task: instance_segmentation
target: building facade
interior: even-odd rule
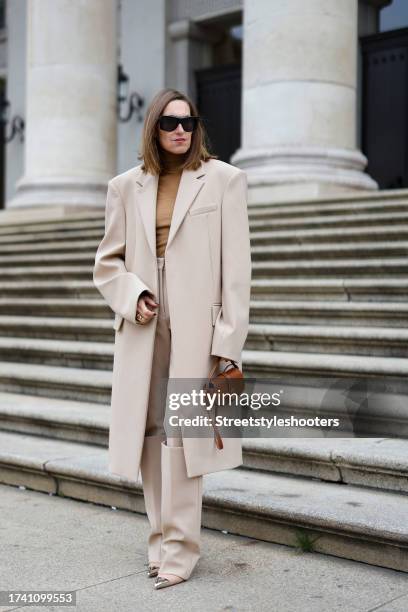
[[[137,0],[90,0],[76,3],[63,0],[21,0],[1,3],[4,14],[0,53],[4,100],[8,102],[9,121],[4,130],[11,132],[11,120],[17,116],[24,120],[24,133],[4,145],[3,206],[11,209],[23,206],[103,206],[108,178],[139,163],[138,155],[144,112],[151,98],[161,87],[175,87],[193,97],[206,124],[211,149],[222,159],[243,168],[248,174],[250,204],[293,199],[318,198],[338,193],[371,190],[383,187],[369,171],[369,159],[363,150],[365,118],[370,112],[363,98],[365,71],[363,41],[379,35],[380,10],[391,5],[391,0],[248,0],[153,0],[148,3]],[[394,186],[405,187],[403,171],[399,182]],[[405,55],[400,66],[406,67]]]

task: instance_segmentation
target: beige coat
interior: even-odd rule
[[[248,332],[251,273],[250,241],[247,208],[247,175],[238,168],[219,160],[211,159],[196,170],[183,170],[176,199],[165,254],[166,276],[172,339],[172,351],[169,378],[205,378],[214,362],[212,355],[235,359],[242,368],[242,351]],[[109,471],[137,480],[144,438],[157,316],[144,326],[135,321],[137,298],[146,288],[158,298],[158,279],[155,224],[158,177],[142,171],[140,165],[113,178],[108,185],[106,206],[105,233],[96,253],[94,272],[94,283],[116,315],[114,324],[115,338],[109,447]],[[224,438],[224,450],[217,449],[212,437],[198,438],[184,437],[183,442],[188,475],[193,476],[236,467],[243,463],[241,438]]]

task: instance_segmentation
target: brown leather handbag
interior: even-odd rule
[[[219,393],[237,393],[238,395],[243,392],[245,385],[243,374],[236,362],[230,359],[227,361],[231,362],[225,366],[224,370],[215,377],[214,375],[222,358],[218,357],[208,376],[208,381],[202,388],[209,394]],[[218,429],[211,416],[211,423],[214,430],[214,439],[216,446],[219,450],[223,449],[223,441]]]

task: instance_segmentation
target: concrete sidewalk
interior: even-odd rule
[[[338,610],[342,612],[405,612],[408,608],[408,581],[405,573],[314,553],[303,553],[291,548],[202,528],[202,556],[190,580],[185,583],[159,591],[153,589],[154,579],[146,578],[146,545],[148,525],[146,516],[10,486],[0,485],[0,528],[2,553],[0,557],[0,590],[76,590],[77,607],[57,606],[28,606],[29,610],[77,610],[83,612],[131,612],[170,611],[180,607],[189,612],[332,612]],[[23,610],[21,605],[0,606],[0,610]]]

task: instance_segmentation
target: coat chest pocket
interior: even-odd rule
[[[121,329],[123,322],[123,318],[120,314],[116,314],[114,319],[113,328],[115,331],[119,331]]]
[[[222,306],[222,304],[220,303],[214,303],[211,305],[212,325],[215,326],[216,320],[220,310],[221,310]]]
[[[192,216],[206,213],[207,212],[215,211],[218,207],[218,206],[215,202],[214,204],[210,204],[205,206],[201,206],[194,209],[189,209],[189,214]]]

